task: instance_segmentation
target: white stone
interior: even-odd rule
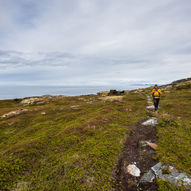
[[[157,119],[154,117],[151,118],[142,123],[142,125],[147,126],[155,126],[157,123]]]
[[[150,105],[145,108],[151,110],[154,109],[154,105]]]
[[[141,172],[140,170],[136,165],[132,164],[130,165],[128,165],[127,168],[127,172],[133,176],[139,177]]]
[[[147,96],[147,100],[150,101],[153,99],[149,96]]]

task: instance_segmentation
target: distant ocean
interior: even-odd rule
[[[128,90],[137,89],[137,88],[149,86],[150,85],[141,85],[123,86],[119,86],[115,85],[117,86],[0,86],[0,100],[5,99],[11,99],[29,97],[35,96],[50,95],[56,95],[75,96],[92,94],[96,94],[97,92],[111,90],[109,89],[124,90]]]

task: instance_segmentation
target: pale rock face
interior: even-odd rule
[[[142,125],[147,126],[155,126],[157,123],[157,119],[154,117],[151,118],[142,123]]]
[[[133,165],[128,165],[127,168],[127,173],[131,174],[132,176],[139,177],[141,172],[140,170],[136,165],[132,164]]]

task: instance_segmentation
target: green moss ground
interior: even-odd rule
[[[124,144],[124,137],[131,129],[135,123],[153,114],[146,112],[145,107],[147,103],[146,95],[150,94],[152,88],[147,88],[141,93],[130,93],[124,96],[123,100],[103,101],[100,96],[88,96],[70,97],[54,98],[47,104],[24,106],[19,105],[20,100],[0,101],[0,115],[19,108],[26,108],[30,111],[9,119],[0,120],[0,190],[12,190],[20,184],[26,185],[24,190],[46,191],[89,190],[111,190],[114,183],[112,174],[119,155]],[[191,92],[190,85],[184,84],[164,91],[161,99],[158,117],[157,133],[158,139],[157,160],[161,161],[167,164],[174,166],[181,171],[191,174],[191,122],[190,118],[191,114]],[[177,188],[170,184],[158,179],[158,187],[159,191],[170,190],[183,190],[181,187]],[[80,108],[75,110],[70,107],[78,104]],[[41,112],[46,112],[46,115],[42,115]]]
[[[161,100],[160,119],[159,117],[158,134],[159,148],[157,153],[160,160],[166,163],[166,164],[173,165],[181,171],[188,172],[186,173],[191,174],[191,119],[191,88],[185,89],[181,89],[173,88],[164,94]]]
[[[110,190],[113,184],[112,173],[116,162],[124,143],[124,135],[130,131],[128,127],[147,116],[145,110],[146,102],[144,95],[131,93],[124,96],[123,101],[102,101],[99,96],[88,96],[56,98],[47,104],[26,106],[30,111],[14,117],[0,121],[0,186],[1,190],[10,190],[20,183],[24,182],[27,186],[27,190],[55,190]],[[1,114],[21,108],[18,101],[11,101],[0,101]],[[76,110],[69,108],[74,105],[80,105],[80,109]],[[46,115],[41,115],[42,110],[46,112]]]

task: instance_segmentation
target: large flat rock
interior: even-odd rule
[[[177,186],[186,185],[187,185],[191,186],[191,177],[189,177],[186,173],[182,172],[179,172],[175,167],[163,165],[160,161],[159,163],[158,163],[150,169],[154,170],[153,171],[156,177],[161,179],[163,180],[167,180],[171,182]],[[164,169],[167,168],[169,172],[170,173],[166,174],[163,172],[163,168]]]

